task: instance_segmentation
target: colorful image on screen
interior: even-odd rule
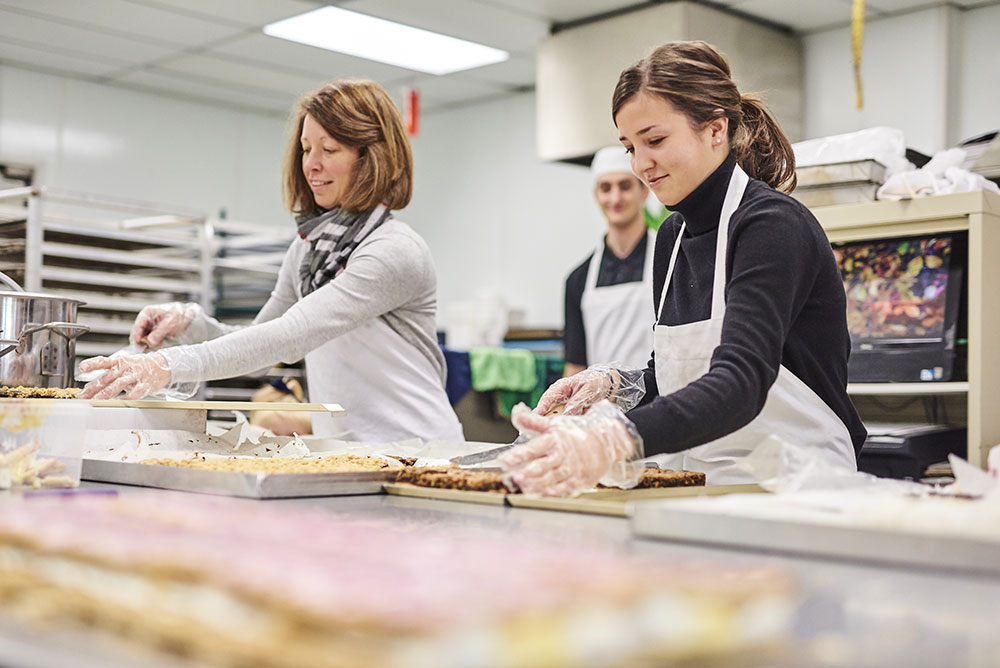
[[[843,277],[847,300],[847,321],[852,340],[856,343],[875,340],[938,339],[944,337],[947,288],[952,247],[952,237],[928,237],[849,244],[833,248]]]

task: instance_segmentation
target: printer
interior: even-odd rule
[[[881,477],[922,479],[928,466],[947,460],[950,453],[966,458],[967,428],[963,426],[932,424],[892,423],[867,423],[868,436],[858,457],[858,470]]]

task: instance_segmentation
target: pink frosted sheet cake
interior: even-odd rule
[[[0,502],[0,618],[90,628],[97,632],[118,634],[157,650],[214,666],[402,666],[413,667],[630,665],[779,647],[790,624],[793,596],[787,579],[773,570],[722,571],[711,565],[643,560],[605,549],[520,542],[491,534],[447,532],[250,501],[149,491],[120,497],[17,498]]]

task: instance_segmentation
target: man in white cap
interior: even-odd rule
[[[619,368],[644,368],[649,360],[653,344],[652,260],[655,240],[645,221],[644,204],[648,194],[647,187],[632,173],[629,156],[622,146],[603,148],[595,154],[591,167],[595,198],[608,223],[607,232],[593,254],[571,272],[566,281],[564,340],[566,366],[564,375],[571,375],[593,364],[616,362]]]

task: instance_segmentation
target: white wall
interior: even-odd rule
[[[1000,129],[1000,4],[963,13],[961,23],[961,36],[959,40],[958,107],[956,117],[958,141],[983,133]]]
[[[290,218],[281,205],[280,186],[281,157],[285,148],[285,119],[102,85],[0,65],[0,160],[35,165],[39,184],[58,188],[194,209],[213,216],[226,207],[229,218],[267,224],[291,225]]]
[[[439,271],[439,322],[446,326],[450,304],[490,292],[525,313],[526,325],[559,326],[562,320],[562,295],[564,275],[595,246],[603,224],[592,199],[587,169],[576,166],[540,163],[535,157],[535,96],[525,94],[425,116],[415,144],[416,186],[413,203],[399,215],[429,240]],[[287,122],[281,118],[0,66],[0,159],[35,164],[43,185],[193,208],[212,214],[225,206],[230,218],[268,225],[292,225],[280,202],[280,168]],[[867,24],[864,54],[865,109],[855,111],[849,29],[835,29],[805,36],[805,131],[808,138],[879,125],[902,127],[910,146],[930,154],[960,139],[1000,127],[1000,5],[972,10],[938,7]],[[955,61],[946,69],[941,59],[951,51]],[[951,116],[943,93],[950,90]]]
[[[592,196],[589,169],[572,165],[544,163],[535,158],[535,95],[525,94],[428,116],[413,143],[415,156],[415,192],[412,204],[398,216],[412,225],[426,238],[435,256],[439,277],[439,323],[448,324],[448,304],[489,292],[500,294],[511,308],[523,309],[528,326],[562,326],[563,283],[567,273],[595,247],[602,233],[603,219]]]
[[[955,7],[939,7],[866,23],[862,57],[864,105],[859,111],[855,106],[850,29],[846,27],[807,35],[803,39],[805,58],[805,137],[812,138],[883,125],[903,129],[908,146],[930,155],[971,136],[1000,128],[1000,5],[964,11]]]
[[[863,109],[856,109],[850,28],[842,28],[809,35],[804,38],[805,62],[805,137],[811,138],[837,134],[874,126],[892,126],[903,130],[908,146],[929,154],[943,147],[944,105],[938,94],[946,88],[945,76],[938,64],[945,49],[944,36],[937,27],[945,10],[936,8],[866,24],[862,55]]]
[[[35,165],[40,185],[194,209],[213,215],[225,207],[230,219],[289,227],[293,221],[280,202],[280,168],[285,145],[286,119],[102,85],[0,65],[0,160]],[[415,141],[416,183],[414,202],[398,216],[411,224],[428,240],[437,261],[439,276],[440,325],[447,325],[448,304],[486,294],[499,296],[513,309],[523,310],[527,325],[561,327],[564,276],[595,246],[603,224],[591,194],[587,168],[544,163],[535,158],[535,97],[530,93],[497,101],[426,116]]]

